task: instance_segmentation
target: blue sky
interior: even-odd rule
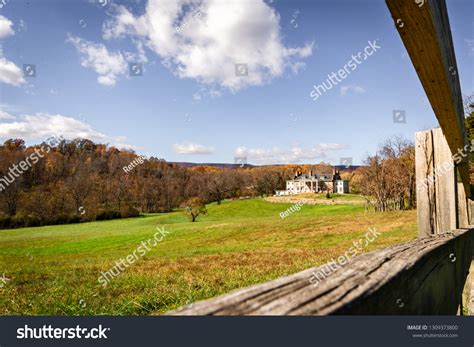
[[[179,0],[121,1],[99,0],[40,1],[6,0],[0,11],[0,38],[2,45],[0,60],[0,141],[12,137],[22,137],[31,145],[53,135],[62,135],[67,138],[86,137],[173,161],[214,162],[233,162],[235,156],[246,156],[251,164],[330,162],[339,165],[340,158],[351,157],[357,165],[382,142],[393,135],[402,135],[412,140],[416,131],[437,126],[437,122],[383,0],[266,1],[254,0]],[[473,94],[474,60],[474,2],[470,0],[450,0],[448,6],[463,94]],[[314,101],[309,97],[313,86],[326,81],[327,75],[342,68],[352,56],[365,48],[371,40],[381,47],[342,81]],[[405,110],[407,123],[393,123],[393,110]],[[24,77],[23,64],[35,64],[36,77]],[[141,64],[143,76],[130,76],[129,64]],[[247,74],[236,76],[235,63],[247,65]]]

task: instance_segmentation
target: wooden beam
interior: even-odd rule
[[[453,232],[420,239],[357,256],[348,262],[337,267],[326,265],[316,267],[285,277],[239,290],[208,300],[194,303],[169,313],[173,315],[315,315],[338,314],[399,314],[413,315],[446,314],[455,315],[461,303],[462,293],[473,255],[474,231],[471,225],[471,229],[454,230]],[[318,278],[317,283],[312,278]]]
[[[452,154],[464,149],[466,139],[461,89],[446,4],[445,0],[427,0],[423,3],[412,0],[385,0],[390,11],[397,29],[408,52],[412,62],[445,136]],[[468,160],[466,157],[458,167],[464,188],[466,197],[470,197],[469,170]]]

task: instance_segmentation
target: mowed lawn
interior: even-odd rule
[[[343,254],[372,227],[383,234],[362,251],[367,251],[415,239],[417,232],[416,211],[378,213],[364,212],[364,206],[348,205],[306,205],[282,221],[278,214],[292,205],[288,204],[269,203],[261,199],[248,199],[208,205],[208,214],[194,223],[189,222],[181,212],[148,215],[131,219],[9,230],[0,230],[0,275],[8,279],[0,290],[0,309],[2,315],[138,315],[161,314],[191,302],[208,298],[242,287],[272,279],[324,263]],[[168,233],[164,239],[114,279],[104,288],[97,282],[101,272],[109,270],[119,260],[132,253],[144,241],[149,240],[161,225]]]
[[[297,199],[302,198],[318,200],[328,201],[344,201],[359,202],[364,203],[366,200],[363,196],[354,194],[330,194],[330,198],[329,199],[327,198],[325,193],[313,194],[315,193],[301,193],[303,194],[292,195],[288,196]]]

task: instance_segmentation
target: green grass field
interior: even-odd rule
[[[325,200],[346,201],[353,201],[364,202],[366,201],[363,196],[354,194],[330,194],[330,198],[329,199],[327,198],[325,193],[313,194],[315,193],[302,193],[304,194],[293,195],[293,197],[300,198],[309,198],[317,200]]]
[[[383,234],[363,250],[368,251],[413,239],[417,234],[416,211],[379,213],[365,212],[363,206],[351,205],[304,205],[301,210],[282,220],[278,214],[292,205],[271,203],[258,199],[224,201],[221,205],[212,204],[207,207],[208,215],[191,224],[181,212],[148,215],[131,219],[9,230],[0,230],[0,274],[7,278],[6,283],[0,282],[0,309],[2,315],[139,315],[160,314],[188,303],[222,294],[234,289],[265,281],[323,263],[342,254],[367,232],[370,226]],[[157,228],[163,225],[169,234],[146,254],[116,277],[104,288],[97,282],[101,271],[107,271],[121,258],[133,253],[143,240],[151,239]]]
[[[354,194],[330,194],[330,198],[327,198],[325,193],[303,193],[299,194],[292,195],[286,196],[273,196],[266,199],[271,202],[282,202],[287,201],[296,202],[301,200],[308,201],[314,200],[315,203],[332,203],[330,202],[342,203],[365,204],[366,200],[363,196]]]

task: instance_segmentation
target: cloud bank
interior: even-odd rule
[[[263,85],[282,75],[288,70],[297,73],[304,65],[303,59],[312,55],[313,43],[309,42],[300,47],[288,47],[283,44],[280,29],[280,15],[263,0],[225,2],[217,0],[205,0],[201,1],[189,0],[149,0],[144,14],[136,16],[124,6],[115,6],[115,14],[103,25],[103,37],[107,40],[128,37],[140,48],[147,47],[161,58],[164,65],[178,77],[194,79],[213,90],[217,88],[229,90],[235,92],[245,87]],[[247,64],[249,73],[245,76],[236,76],[236,64]]]
[[[263,164],[299,163],[308,162],[320,160],[327,158],[329,153],[335,151],[347,148],[345,145],[332,143],[328,144],[323,143],[307,148],[300,145],[295,145],[288,149],[284,150],[277,148],[268,149],[260,148],[254,148],[238,147],[234,153],[236,157],[247,157],[247,161],[252,163]]]

